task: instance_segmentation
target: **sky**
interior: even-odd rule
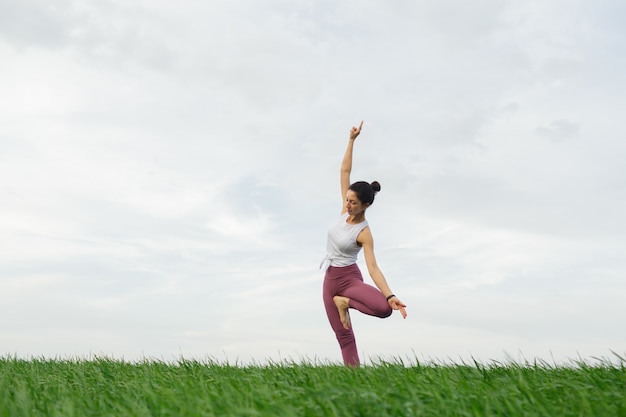
[[[623,319],[626,315],[626,128],[623,123],[626,102],[626,3],[620,0],[478,1],[299,1],[29,0],[0,0],[0,355],[21,357],[215,360],[241,364],[289,361],[341,362],[340,351],[324,312],[321,295],[327,229],[340,213],[339,167],[351,127],[365,121],[355,148],[352,180],[380,181],[382,189],[367,213],[379,265],[394,292],[408,307],[405,321],[398,312],[383,320],[354,312],[351,317],[363,362],[400,358],[406,361],[566,361],[614,357],[626,353]],[[366,281],[371,283],[361,252],[358,260]]]

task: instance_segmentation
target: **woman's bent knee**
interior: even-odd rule
[[[379,312],[381,313],[377,316],[381,318],[386,318],[390,316],[391,315],[393,311],[392,308],[387,305],[387,308],[384,309]]]

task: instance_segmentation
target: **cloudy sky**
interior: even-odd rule
[[[622,121],[626,102],[626,3],[620,0],[480,1],[310,1],[0,0],[0,355],[62,357],[101,355],[126,359],[211,358],[239,363],[305,359],[338,362],[342,359],[322,306],[319,263],[325,253],[326,230],[342,208],[337,172],[351,126],[366,121],[356,146],[353,179],[378,180],[383,188],[368,213],[380,265],[395,293],[408,305],[406,321],[397,312],[386,320],[352,314],[362,359],[389,358],[506,360],[593,358],[626,352],[623,319],[626,315],[626,127]]]

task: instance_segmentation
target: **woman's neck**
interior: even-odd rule
[[[363,212],[360,213],[352,216],[348,215],[347,219],[347,223],[353,224],[357,224],[363,222],[365,219],[365,213]]]

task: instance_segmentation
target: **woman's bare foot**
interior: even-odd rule
[[[349,330],[351,325],[349,313],[348,311],[349,307],[349,298],[341,296],[333,296],[333,300],[336,305],[340,315],[340,319],[343,325],[344,329]]]

